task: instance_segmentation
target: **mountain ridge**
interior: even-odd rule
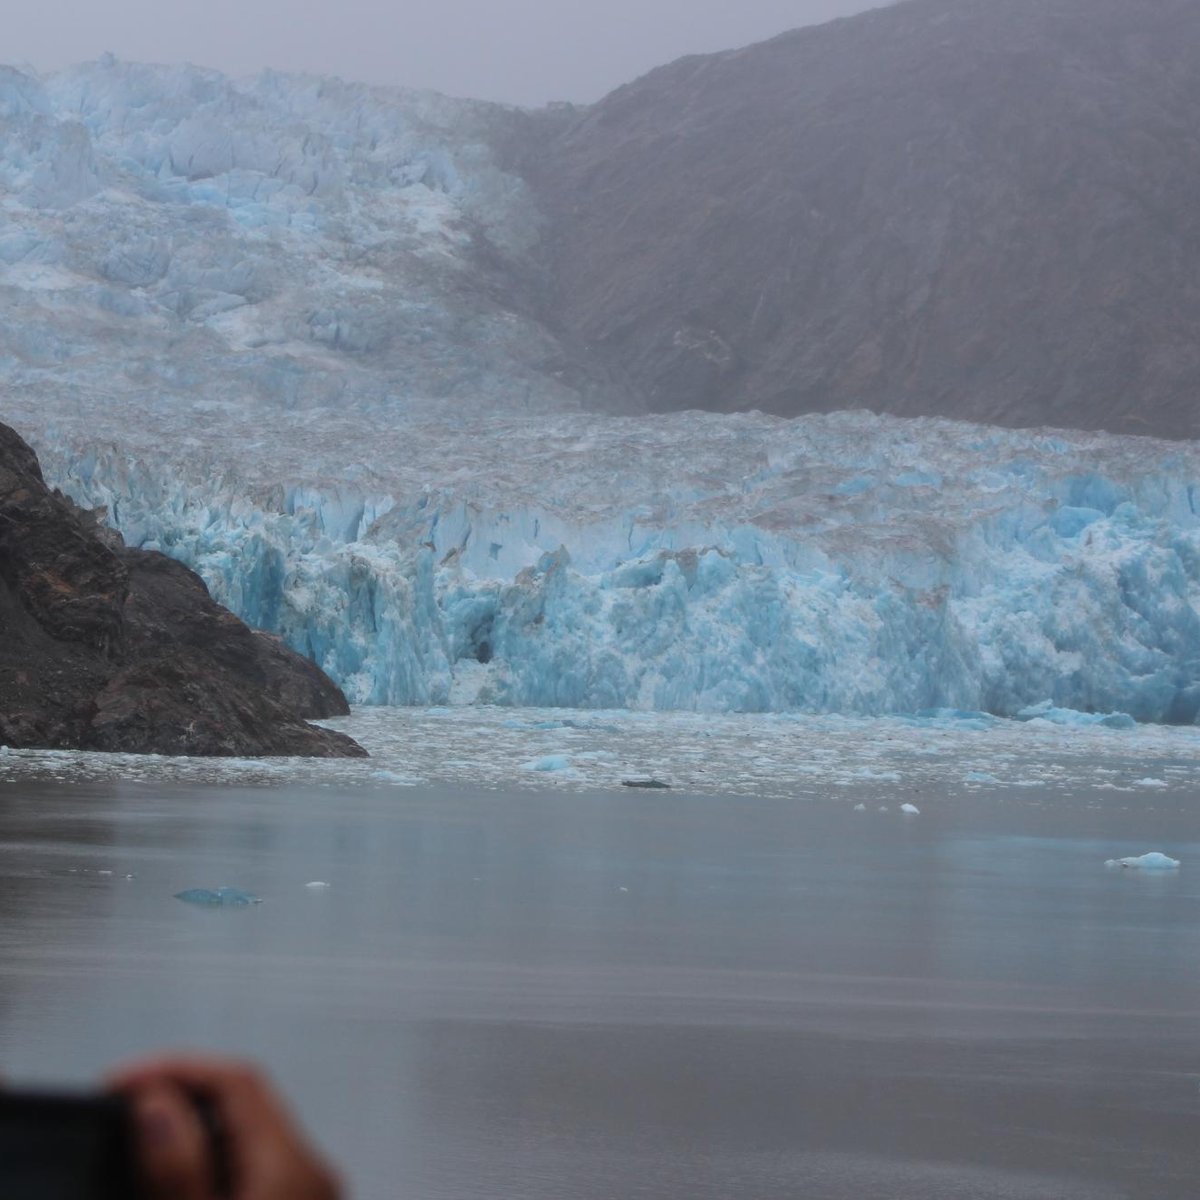
[[[1193,401],[1200,384],[1200,357],[1189,334],[1200,314],[1194,275],[1200,256],[1200,227],[1189,199],[1200,186],[1200,150],[1189,131],[1200,118],[1200,8],[1183,0],[1151,0],[1133,10],[1112,0],[907,1],[733,51],[683,58],[615,91],[557,136],[527,174],[551,222],[544,247],[555,282],[553,308],[565,330],[598,353],[651,408],[760,409],[782,415],[858,407],[898,415],[946,416],[1013,426],[1049,426],[1190,437],[1200,433]]]

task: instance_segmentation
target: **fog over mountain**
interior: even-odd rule
[[[653,408],[761,409],[781,415],[859,407],[905,415],[939,415],[1017,426],[1046,425],[1190,437],[1200,433],[1200,205],[1200,4],[1181,0],[911,0],[898,6],[792,33],[744,50],[681,60],[615,92],[551,142],[530,172],[552,224],[548,242],[556,287],[552,309],[570,332],[625,374],[635,404]]]

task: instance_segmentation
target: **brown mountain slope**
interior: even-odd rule
[[[552,139],[528,170],[549,218],[545,248],[555,279],[554,310],[566,331],[596,351],[653,408],[761,409],[784,414],[861,407],[903,415],[930,414],[1019,426],[1048,425],[1177,436],[1200,436],[1200,4],[1193,0],[914,0],[731,53],[680,60],[616,92]]]

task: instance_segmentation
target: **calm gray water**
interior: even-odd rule
[[[169,1046],[247,1053],[269,1064],[325,1147],[345,1164],[361,1200],[766,1199],[1192,1197],[1200,1171],[1200,872],[1195,820],[1187,809],[1055,807],[1051,795],[925,803],[922,817],[850,812],[843,790],[834,804],[657,794],[196,787],[47,783],[0,784],[0,1069],[16,1081],[85,1082],[120,1057]],[[175,891],[231,884],[260,893],[265,903],[246,910],[204,911],[175,901]],[[1104,870],[1104,858],[1151,849],[1184,858],[1185,870],[1162,877]]]

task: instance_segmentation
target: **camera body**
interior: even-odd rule
[[[126,1102],[120,1097],[108,1095],[0,1091],[0,1195],[6,1200],[135,1200],[140,1194],[134,1162],[130,1114]]]

